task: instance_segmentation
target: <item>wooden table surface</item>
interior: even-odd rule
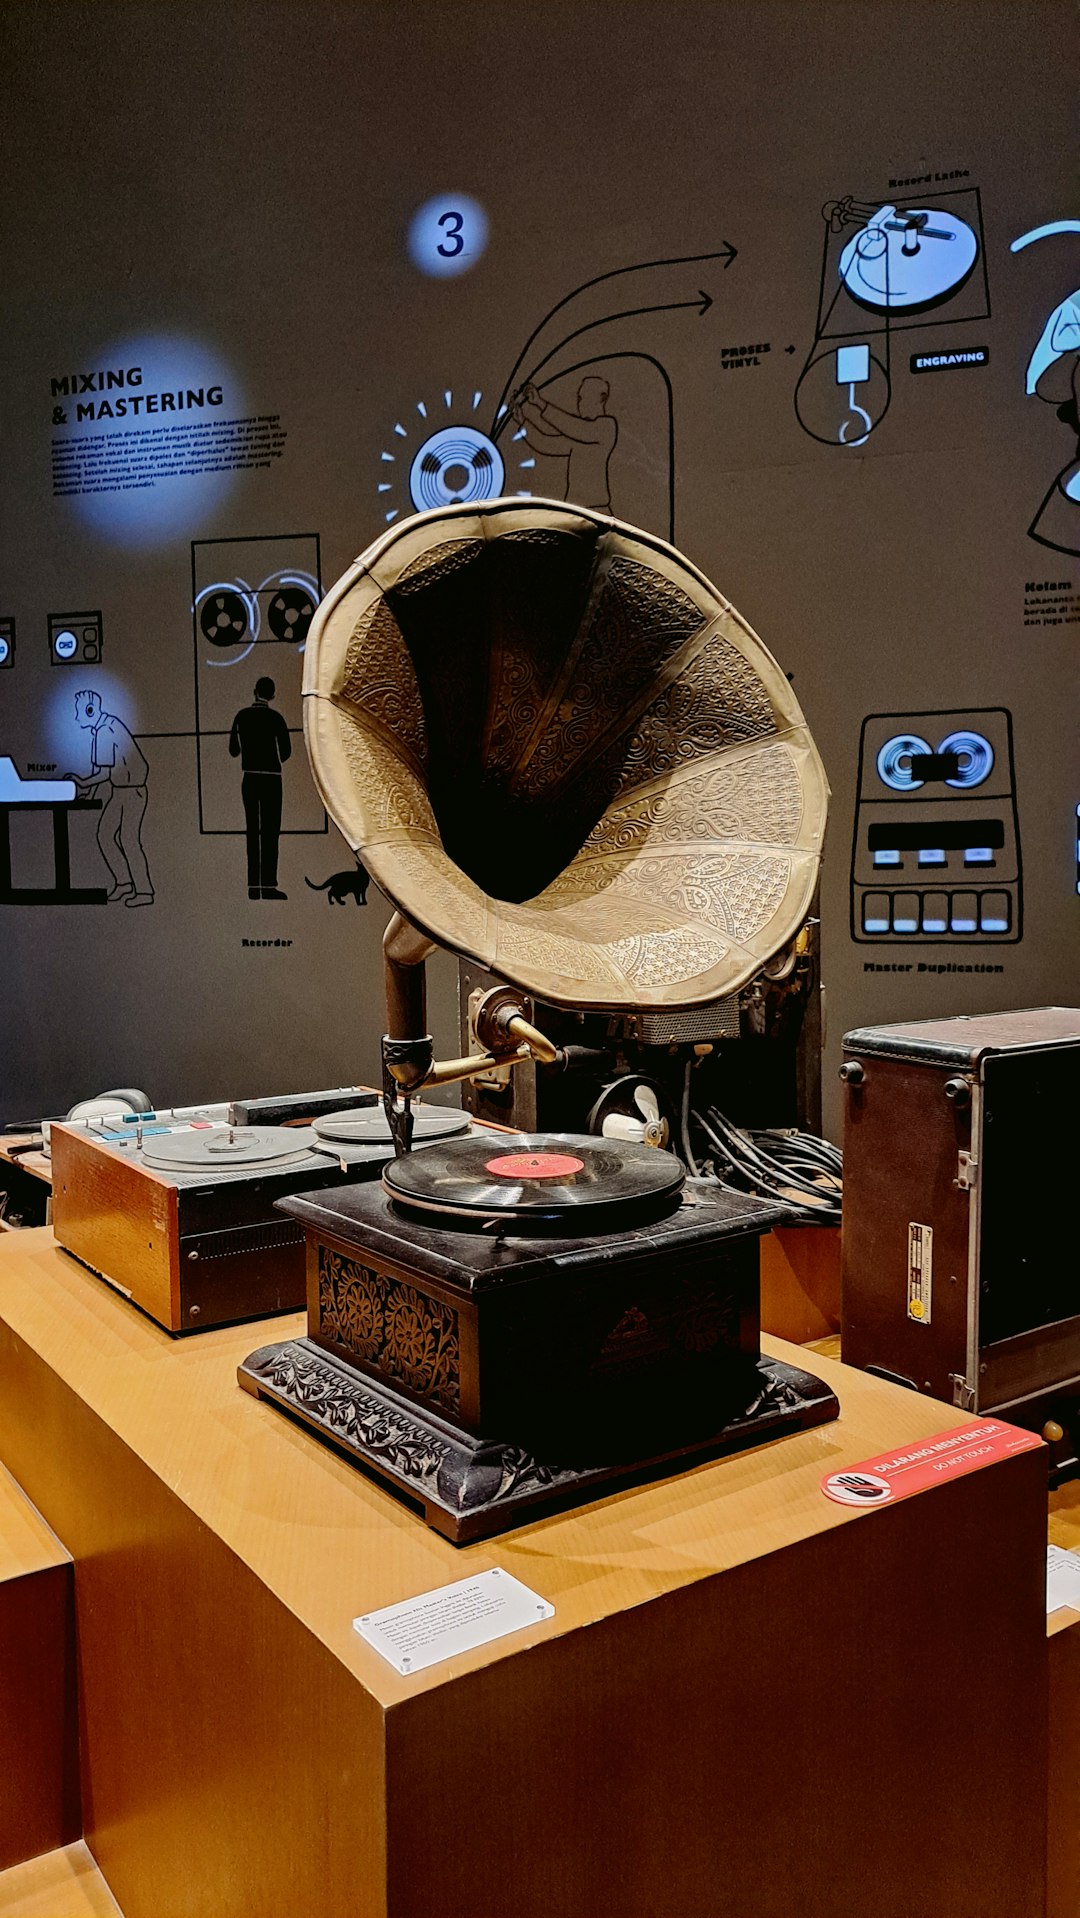
[[[352,1629],[353,1617],[493,1566],[505,1567],[555,1605],[555,1618],[531,1628],[525,1639],[555,1637],[761,1555],[867,1517],[826,1500],[819,1487],[826,1473],[966,1421],[967,1415],[816,1356],[808,1364],[838,1392],[842,1409],[839,1421],[520,1528],[496,1540],[454,1548],[349,1464],[236,1385],[235,1365],[254,1348],[304,1331],[301,1314],[175,1339],[56,1246],[48,1227],[11,1234],[0,1243],[0,1317],[224,1540],[385,1706],[501,1657],[524,1641],[515,1636],[408,1679],[399,1677]],[[798,1365],[809,1362],[804,1351],[767,1339],[765,1349]]]
[[[0,1159],[25,1170],[51,1187],[52,1182],[51,1161],[40,1148],[28,1153],[15,1153],[12,1149],[25,1144],[34,1134],[14,1135],[0,1135]]]
[[[48,1228],[11,1233],[0,1245],[0,1426],[4,1455],[74,1555],[85,1833],[121,1906],[140,1918],[528,1918],[670,1918],[832,1917],[873,1908],[877,1918],[1012,1917],[1041,1908],[1045,1863],[1045,1657],[1039,1556],[1044,1510],[1040,1454],[1021,1454],[877,1514],[840,1507],[821,1493],[824,1475],[968,1422],[966,1414],[769,1338],[766,1349],[827,1377],[843,1408],[834,1422],[458,1549],[327,1447],[237,1386],[236,1365],[251,1349],[302,1330],[300,1315],[174,1339],[56,1246]],[[406,1679],[352,1630],[353,1617],[498,1565],[555,1605],[555,1617]],[[919,1779],[917,1843],[903,1792],[865,1816],[875,1765],[887,1781]],[[966,1761],[955,1698],[970,1701],[969,1746],[996,1754],[995,1792]]]

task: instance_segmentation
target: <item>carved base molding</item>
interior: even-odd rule
[[[473,1437],[302,1338],[264,1347],[250,1355],[237,1371],[243,1389],[289,1413],[376,1476],[395,1494],[421,1509],[428,1524],[457,1544],[492,1536],[547,1510],[582,1503],[607,1491],[835,1419],[839,1409],[835,1396],[818,1378],[778,1361],[762,1357],[756,1370],[759,1387],[741,1414],[712,1432],[681,1441],[672,1433],[670,1446],[638,1458],[574,1465],[534,1457],[519,1445]]]

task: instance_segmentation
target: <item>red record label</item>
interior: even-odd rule
[[[485,1169],[494,1176],[517,1180],[566,1179],[584,1170],[584,1162],[577,1157],[547,1152],[507,1154],[487,1161]]]

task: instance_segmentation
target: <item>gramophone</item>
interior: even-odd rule
[[[308,1237],[308,1335],[251,1354],[239,1382],[328,1438],[456,1542],[491,1534],[541,1510],[836,1417],[837,1400],[816,1378],[760,1354],[758,1242],[784,1210],[753,1196],[689,1178],[674,1154],[632,1138],[485,1132],[410,1152],[413,1098],[425,1089],[540,1060],[574,1069],[573,1046],[554,1042],[530,1017],[532,1003],[608,1014],[686,1012],[734,994],[798,944],[815,893],[828,797],[823,768],[789,683],[753,632],[701,573],[661,540],[593,511],[517,498],[436,510],[396,525],[361,557],[324,599],[310,631],[305,664],[305,733],[314,776],[328,811],[396,909],[384,937],[387,1031],[383,1044],[384,1103],[397,1151],[380,1185],[344,1186],[283,1201]],[[476,1052],[437,1061],[425,1014],[424,960],[440,944],[498,978],[475,1009]]]

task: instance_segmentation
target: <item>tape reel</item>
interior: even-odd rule
[[[315,609],[315,601],[310,592],[298,584],[284,582],[281,589],[270,600],[267,610],[267,622],[271,632],[277,640],[288,643],[301,644],[306,640]]]
[[[995,762],[993,748],[985,735],[961,728],[949,734],[937,746],[936,757],[954,755],[959,762],[957,772],[944,780],[952,789],[969,790],[982,784],[992,771]],[[892,737],[879,749],[876,761],[878,775],[884,785],[896,792],[909,792],[921,788],[925,781],[913,773],[912,762],[917,755],[933,756],[928,742],[914,734],[901,733]]]
[[[502,496],[505,471],[502,456],[493,441],[476,428],[466,425],[447,425],[429,436],[418,450],[410,470],[409,485],[414,506],[421,511],[462,503],[475,503]]]
[[[248,603],[240,592],[229,588],[212,589],[204,596],[199,607],[199,624],[204,637],[213,645],[224,648],[242,642],[248,635],[250,620]]]
[[[919,736],[911,734],[900,734],[894,736],[885,743],[878,752],[876,764],[879,777],[886,786],[895,791],[902,792],[915,790],[925,782],[913,775],[911,761],[917,755],[929,755],[931,751],[930,744]]]
[[[946,780],[946,784],[956,789],[969,789],[982,784],[989,775],[994,765],[994,753],[989,741],[981,734],[966,730],[957,730],[943,739],[938,748],[939,755],[956,754],[960,762],[959,770],[955,776]]]

